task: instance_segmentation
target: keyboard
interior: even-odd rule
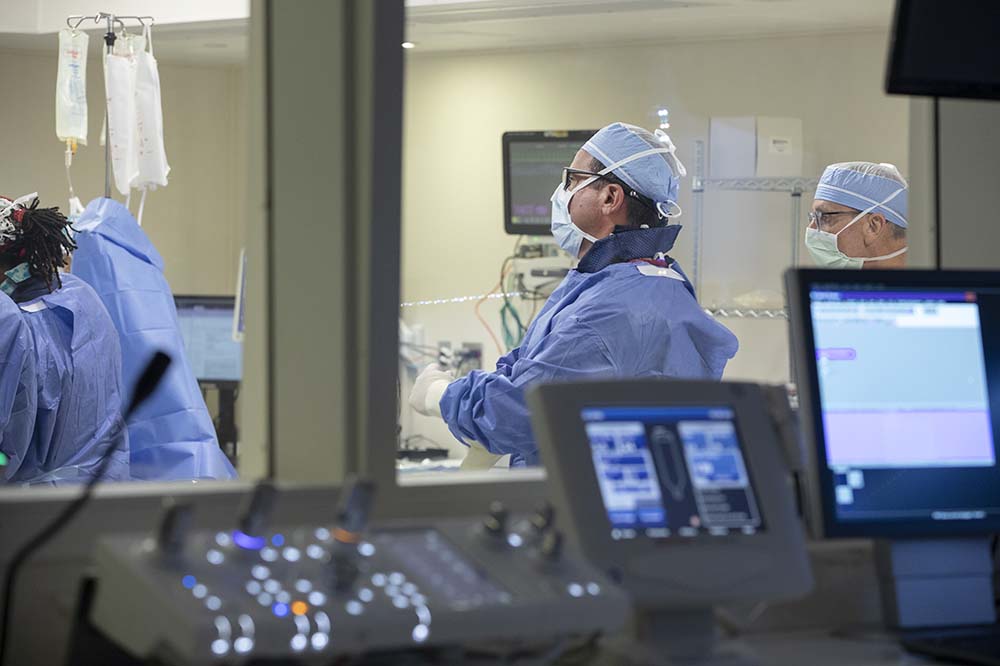
[[[995,625],[991,626],[916,633],[905,636],[902,641],[903,648],[912,653],[932,657],[944,661],[981,666],[1000,666],[1000,627]]]

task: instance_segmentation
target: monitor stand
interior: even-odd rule
[[[902,630],[922,628],[982,625],[994,624],[997,618],[994,603],[992,537],[976,538],[880,541],[875,543],[875,562],[880,584],[884,620],[887,626]]]
[[[603,647],[610,653],[622,658],[624,663],[636,666],[759,666],[760,662],[746,646],[734,641],[719,642],[714,610],[709,607],[682,610],[678,609],[637,609],[630,629],[620,636],[603,643]]]

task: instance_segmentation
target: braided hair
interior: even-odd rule
[[[78,247],[69,235],[71,224],[67,218],[59,212],[58,207],[40,208],[37,196],[29,205],[18,204],[9,209],[0,224],[0,241],[0,262],[15,265],[27,263],[32,276],[43,278],[50,290],[54,282],[60,289],[62,285],[58,270],[65,266],[66,256]],[[0,201],[0,205],[10,201]]]

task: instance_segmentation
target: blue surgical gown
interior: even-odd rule
[[[525,401],[525,390],[534,384],[558,381],[575,381],[602,378],[637,378],[660,377],[699,379],[719,379],[728,360],[735,355],[738,345],[735,335],[701,310],[683,273],[673,268],[662,271],[667,277],[659,274],[650,263],[640,262],[614,263],[593,273],[571,271],[529,327],[521,346],[500,359],[494,372],[475,371],[449,385],[440,403],[442,415],[453,435],[461,441],[475,440],[494,454],[512,454],[511,466],[538,465],[538,454]]]
[[[122,413],[123,397],[120,347],[117,334],[105,308],[89,285],[71,275],[61,276],[62,286],[51,291],[36,277],[21,285],[14,295],[30,333],[34,354],[37,382],[37,402],[32,434],[22,465],[10,480],[19,483],[42,484],[78,483],[91,479],[106,454],[112,458],[102,479],[112,481],[129,480],[129,440]]]
[[[11,480],[20,469],[25,459],[34,425],[37,398],[35,361],[32,346],[30,332],[17,305],[5,294],[0,291],[0,451],[7,459],[6,465],[0,472],[0,482]]]
[[[129,421],[132,478],[146,480],[227,479],[236,478],[236,471],[220,449],[213,424],[199,387],[185,355],[172,292],[163,273],[164,263],[154,246],[125,206],[111,199],[99,198],[91,201],[74,226],[81,230],[74,236],[78,247],[73,257],[72,272],[94,288],[110,314],[121,340],[124,376],[129,387],[136,380],[155,350],[165,351],[173,361],[156,392],[136,412]]]

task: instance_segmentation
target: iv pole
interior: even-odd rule
[[[105,12],[101,12],[93,16],[69,16],[66,21],[68,26],[74,30],[78,30],[80,25],[86,21],[92,21],[97,24],[106,22],[107,31],[104,37],[107,54],[111,54],[117,37],[114,31],[115,24],[119,24],[124,31],[125,27],[124,20],[137,20],[143,27],[147,19],[152,26],[154,19],[150,16],[120,16]],[[110,171],[111,167],[110,146],[110,132],[107,105],[105,104],[105,185],[104,198],[111,198],[111,184]]]

